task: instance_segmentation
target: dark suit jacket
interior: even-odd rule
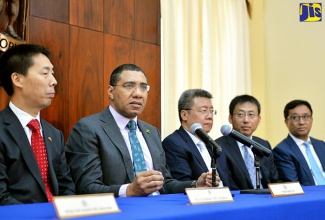
[[[243,158],[241,152],[238,147],[236,140],[231,137],[227,136],[222,136],[215,141],[222,146],[223,152],[226,156],[226,162],[230,170],[230,174],[239,189],[243,190],[246,189],[253,189],[253,187]],[[273,154],[271,154],[267,157],[262,157],[260,164],[260,169],[262,177],[261,181],[263,188],[267,188],[269,183],[274,183],[279,182],[278,174],[275,164],[274,166],[274,161]],[[271,149],[269,142],[260,138],[253,136],[253,140],[270,149]]]
[[[10,204],[47,202],[46,192],[39,168],[27,137],[23,128],[20,122],[8,105],[4,110],[0,112],[0,205]],[[64,148],[64,139],[62,133],[44,120],[40,120],[43,130],[43,135],[47,151],[49,167],[49,178],[51,186],[51,190],[54,196],[61,195],[67,195],[74,194],[75,188],[70,175],[69,169],[66,163]],[[52,142],[47,138],[51,136]]]
[[[273,149],[274,156],[276,165],[279,173],[279,177],[282,181],[287,182],[299,181],[301,185],[315,185],[315,183],[307,162],[304,157],[299,148],[293,139],[289,135]],[[310,137],[312,144],[317,155],[318,156],[324,171],[325,165],[325,144],[323,141],[315,139]]]
[[[71,173],[76,185],[77,192],[81,194],[90,193],[103,193],[112,192],[117,198],[121,185],[133,182],[135,177],[131,158],[125,142],[119,128],[114,119],[108,107],[104,111],[84,118],[78,121],[74,126],[71,132],[68,140],[66,144],[66,154]],[[180,182],[172,179],[168,166],[166,165],[165,154],[162,147],[159,131],[155,127],[138,119],[138,126],[143,135],[151,154],[154,168],[156,170],[162,172],[164,179],[164,185],[160,192],[161,194],[170,193],[179,193],[184,192],[186,187],[190,187],[192,181]],[[146,130],[150,130],[147,134]]]
[[[201,174],[209,170],[204,161],[197,147],[189,135],[182,126],[181,127],[163,140],[162,144],[165,151],[167,165],[169,166],[173,178],[181,181],[192,180],[198,179]],[[218,166],[217,170],[222,181],[224,185],[232,189],[236,185],[231,185],[232,181],[229,176],[227,167]],[[222,161],[226,159],[224,154],[221,154],[217,161],[218,161],[218,164]],[[209,150],[210,155],[212,155],[211,150]],[[226,164],[227,163],[222,162],[220,163]]]

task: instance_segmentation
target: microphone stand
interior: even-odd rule
[[[216,172],[218,164],[217,157],[217,149],[214,147],[208,142],[207,144],[206,142],[206,146],[209,146],[212,152],[211,156],[211,160],[212,176],[212,187],[217,187],[216,184]]]
[[[254,165],[256,169],[256,189],[252,189],[242,190],[241,189],[240,194],[270,194],[270,190],[268,188],[266,189],[261,189],[260,186],[260,174],[259,176],[260,170],[260,165],[261,157],[263,157],[263,153],[261,153],[257,150],[253,150],[256,148],[252,148],[252,150],[254,154]]]

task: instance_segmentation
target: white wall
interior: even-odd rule
[[[285,137],[287,136],[287,129],[284,123],[283,109],[288,102],[294,99],[305,99],[311,103],[314,113],[314,118],[313,127],[310,134],[312,136],[324,140],[325,136],[324,126],[325,122],[325,25],[325,10],[322,8],[322,22],[299,22],[299,3],[309,1],[293,0],[255,0],[253,7],[253,18],[250,23],[251,54],[252,84],[252,95],[258,98],[262,105],[262,121],[258,129],[255,134],[263,138],[268,139],[273,147]],[[315,2],[322,3],[323,8],[325,5],[325,0],[319,0]]]

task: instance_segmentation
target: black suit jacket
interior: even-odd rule
[[[71,173],[76,185],[77,192],[82,194],[89,193],[103,193],[112,192],[117,198],[121,185],[133,182],[135,177],[131,158],[125,142],[119,128],[108,107],[104,111],[84,118],[78,121],[74,126],[71,132],[68,140],[66,144],[66,154]],[[164,185],[160,192],[161,194],[172,193],[180,193],[185,191],[185,188],[191,186],[191,181],[182,182],[172,179],[168,166],[166,164],[165,154],[161,142],[160,134],[157,128],[138,119],[137,124],[148,146],[152,158],[154,169],[161,172],[164,177]]]
[[[170,169],[173,178],[182,181],[190,180],[194,180],[198,179],[201,174],[209,170],[204,161],[197,147],[189,135],[182,126],[181,127],[163,140],[162,144],[165,151],[166,161]],[[233,189],[235,186],[230,178],[228,169],[227,169],[225,161],[226,159],[224,154],[221,154],[217,160],[219,164],[223,164],[218,166],[217,170],[222,181],[224,186],[228,186],[229,188]],[[208,149],[211,156],[212,155],[211,150],[212,149]]]
[[[13,204],[47,202],[47,198],[45,188],[37,162],[25,132],[20,122],[8,105],[4,110],[0,112],[0,205]],[[64,139],[62,133],[44,120],[40,120],[43,130],[43,135],[47,152],[49,167],[49,179],[53,196],[64,195],[72,195],[76,191],[70,175],[69,169],[66,163],[64,148]]]
[[[254,189],[250,179],[248,171],[245,164],[244,160],[240,151],[237,144],[237,141],[231,137],[227,136],[222,136],[215,141],[220,144],[226,157],[226,162],[229,168],[231,176],[238,188],[242,190],[247,189]],[[278,173],[274,161],[272,152],[268,157],[262,157],[260,165],[260,169],[262,177],[261,181],[264,189],[268,187],[268,183],[274,183],[279,182]],[[269,142],[260,138],[253,136],[253,140],[270,149],[271,149]]]

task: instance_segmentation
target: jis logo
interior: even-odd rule
[[[300,15],[300,22],[317,22],[322,21],[322,3],[300,3],[299,11]]]

